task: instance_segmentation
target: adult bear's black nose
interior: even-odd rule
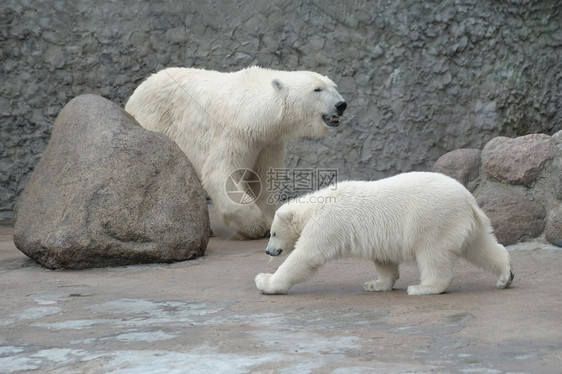
[[[335,106],[337,110],[339,115],[341,116],[346,109],[347,107],[347,105],[345,101],[341,101],[337,103],[336,102]]]

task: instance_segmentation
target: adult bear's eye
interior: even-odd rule
[[[273,237],[277,236],[276,235],[276,233],[274,232],[270,235]]]
[[[319,88],[315,88],[314,91],[315,92],[321,92],[322,90],[322,88],[318,87]]]

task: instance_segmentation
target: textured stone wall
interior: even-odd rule
[[[121,105],[145,77],[165,66],[191,66],[231,71],[255,64],[278,69],[317,71],[332,77],[349,104],[342,126],[319,141],[295,141],[290,144],[286,163],[291,167],[338,167],[340,178],[374,179],[404,171],[427,169],[445,152],[462,147],[480,148],[489,140],[497,135],[514,136],[541,132],[552,134],[562,127],[561,97],[562,87],[562,5],[560,1],[499,0],[495,1],[397,1],[393,0],[363,1],[169,1],[3,0],[0,6],[0,218],[8,217],[15,201],[46,146],[54,120],[60,109],[73,97],[86,93],[99,94]]]

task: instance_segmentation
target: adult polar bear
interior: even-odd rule
[[[250,169],[258,175],[263,185],[267,180],[267,173],[270,168],[282,168],[287,140],[292,139],[322,137],[330,127],[336,127],[347,105],[336,89],[336,84],[327,77],[308,71],[287,72],[251,67],[240,71],[229,73],[187,68],[167,68],[151,76],[136,89],[124,108],[145,128],[166,134],[178,144],[193,164],[205,189],[218,209],[227,227],[243,237],[252,238],[263,237],[271,225],[277,205],[267,200],[279,191],[263,191],[255,201],[241,205],[230,199],[225,190],[225,184],[232,173],[240,169]]]
[[[351,257],[373,260],[378,274],[378,279],[365,283],[364,288],[368,291],[390,291],[399,276],[399,263],[406,261],[417,261],[421,275],[421,284],[408,286],[408,295],[436,294],[444,292],[450,285],[453,275],[453,263],[459,256],[499,277],[496,287],[508,288],[513,278],[509,254],[505,248],[496,241],[490,222],[468,190],[455,180],[442,174],[423,172],[412,172],[373,182],[353,181],[339,183],[336,190],[327,188],[300,198],[301,202],[289,202],[279,208],[272,225],[271,234],[266,253],[276,256],[285,251],[294,250],[274,274],[258,274],[255,279],[257,289],[268,294],[286,293],[293,285],[306,279],[320,266],[331,259]]]

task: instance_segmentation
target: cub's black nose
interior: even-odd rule
[[[266,254],[272,256],[278,256],[282,253],[282,249],[273,249],[268,246],[266,249]]]
[[[344,101],[342,101],[337,103],[336,102],[335,106],[337,110],[339,115],[342,115],[345,110],[346,110],[347,106],[346,102]]]

